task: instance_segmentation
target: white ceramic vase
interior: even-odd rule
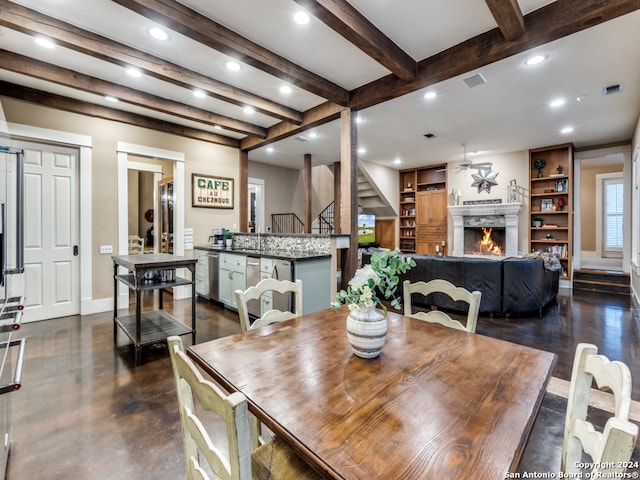
[[[348,339],[352,347],[354,355],[363,358],[375,358],[379,356],[386,339],[387,327],[387,320],[384,314],[373,306],[369,307],[361,306],[358,311],[351,311],[347,318],[346,326]]]

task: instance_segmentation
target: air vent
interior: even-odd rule
[[[431,139],[429,138],[434,138],[435,136],[435,134],[431,133],[427,133],[423,135],[425,136],[424,137]]]
[[[623,85],[624,84],[620,83],[619,84],[611,85],[603,88],[603,96],[611,95],[612,94],[621,92],[623,89]]]
[[[302,142],[306,142],[309,141],[309,138],[302,136],[299,136],[295,137],[295,140]]]
[[[473,88],[483,84],[487,83],[485,78],[484,78],[482,74],[479,73],[472,76],[463,79],[464,83],[470,88]]]

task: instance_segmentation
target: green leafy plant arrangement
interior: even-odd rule
[[[234,232],[227,230],[226,230],[224,234],[225,238],[228,239],[232,239],[234,235]]]
[[[396,294],[399,282],[399,275],[406,272],[416,265],[415,261],[410,257],[402,255],[397,249],[372,253],[370,264],[357,270],[354,276],[350,281],[346,290],[341,290],[337,293],[335,302],[331,303],[337,313],[342,303],[346,304],[351,311],[357,311],[362,307],[380,306],[386,313],[387,309],[382,300],[391,300],[391,306],[395,309],[399,310],[401,306],[400,298]]]

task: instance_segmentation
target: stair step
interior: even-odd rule
[[[581,269],[573,272],[573,276],[574,280],[594,282],[599,283],[623,285],[630,285],[630,275],[619,271],[596,270],[586,269]]]
[[[621,271],[613,270],[580,269],[573,272],[573,289],[584,291],[596,291],[617,294],[628,295],[631,293],[630,284],[630,275]]]

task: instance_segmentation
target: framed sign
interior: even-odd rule
[[[233,178],[219,177],[192,173],[192,207],[221,208],[234,209],[234,194],[233,190],[234,182]]]

